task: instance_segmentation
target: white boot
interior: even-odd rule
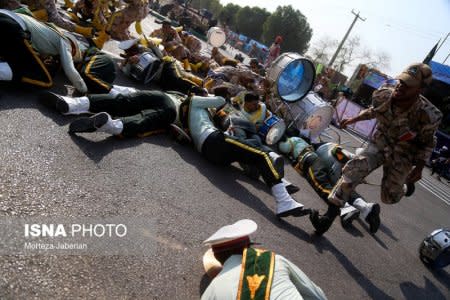
[[[119,119],[113,120],[109,114],[105,112],[101,112],[94,115],[90,117],[84,117],[76,120],[71,123],[69,127],[69,133],[92,132],[103,132],[108,133],[114,135],[118,135],[122,133],[123,129],[123,122]]]
[[[119,119],[115,119],[113,120],[110,116],[106,124],[99,128],[98,129],[97,131],[102,132],[108,133],[112,135],[119,135],[122,133],[123,129],[123,122]]]
[[[62,114],[69,115],[77,115],[87,113],[89,113],[90,103],[88,97],[85,96],[81,97],[74,97],[76,98],[64,96],[60,96],[62,99],[68,106],[67,112]]]
[[[278,154],[274,152],[269,152],[268,154],[273,165],[280,177],[284,177],[284,161],[283,157]]]
[[[303,209],[303,205],[295,201],[288,193],[283,183],[282,182],[275,185],[271,188],[272,194],[275,198],[276,202],[276,215],[279,217],[284,217],[292,215],[295,216],[299,216],[304,215]]]
[[[368,203],[361,198],[357,198],[353,203],[352,205],[360,211],[360,217],[363,221],[367,217],[371,210],[374,203]]]
[[[117,94],[126,95],[124,96],[129,95],[132,93],[137,92],[137,89],[130,87],[123,86],[117,85],[113,85],[112,89],[110,90],[108,94],[114,96],[119,95]]]
[[[360,215],[360,211],[356,208],[346,203],[344,207],[340,209],[340,213],[341,223],[344,228],[349,226],[355,218],[356,219]]]
[[[11,81],[13,77],[13,73],[12,70],[7,62],[0,62],[0,81]]]

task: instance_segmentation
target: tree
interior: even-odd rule
[[[333,66],[331,67],[337,71],[342,73],[346,65],[355,61],[355,55],[357,55],[358,49],[361,43],[360,37],[358,36],[353,36],[347,40],[341,49]]]
[[[223,7],[218,16],[218,18],[221,23],[226,25],[230,27],[231,29],[236,30],[235,26],[236,20],[236,16],[241,7],[239,5],[235,5],[235,4],[230,3]]]
[[[263,26],[263,41],[268,44],[271,44],[276,36],[280,35],[283,39],[282,48],[283,52],[290,51],[298,52],[301,54],[305,53],[309,46],[312,35],[312,30],[306,18],[299,10],[295,10],[291,5],[286,6],[279,6],[273,14],[269,16]]]
[[[332,54],[331,51],[337,47],[338,43],[338,41],[328,36],[325,36],[313,44],[313,45],[309,50],[309,54],[315,63],[328,64]]]
[[[235,25],[238,30],[243,34],[256,40],[260,40],[263,32],[262,25],[271,14],[264,9],[257,7],[250,8],[249,5],[245,7],[240,9],[239,10],[236,15],[236,21]]]
[[[357,67],[356,66],[361,63],[365,64],[371,68],[376,68],[380,70],[389,69],[390,65],[390,57],[387,53],[382,51],[376,52],[366,48],[361,49],[362,39],[358,36],[353,36],[346,41],[338,55],[333,66],[333,69],[342,72],[351,66]],[[309,55],[311,56],[313,61],[317,63],[328,64],[330,58],[334,53],[338,44],[338,40],[330,38],[329,36],[323,36],[320,40],[316,41],[309,51]]]

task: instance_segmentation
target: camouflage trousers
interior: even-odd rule
[[[409,174],[413,166],[411,155],[407,155],[390,150],[386,147],[380,150],[375,144],[369,144],[362,152],[358,154],[343,167],[341,179],[336,186],[337,194],[341,193],[344,200],[353,192],[357,185],[363,182],[364,178],[377,168],[383,165],[383,175],[381,185],[381,199],[384,204],[394,204],[400,201],[404,194],[404,185]]]

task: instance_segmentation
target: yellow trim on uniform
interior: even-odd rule
[[[323,188],[318,181],[317,181],[311,168],[308,168],[308,172],[309,174],[311,179],[316,187],[323,192],[329,194],[331,193],[331,190]]]
[[[115,13],[111,16],[111,18],[108,23],[106,27],[106,31],[110,31],[114,22],[116,18],[117,17],[123,14],[121,11],[119,11]]]
[[[245,248],[243,252],[243,258],[241,264],[241,269],[239,282],[238,287],[237,295],[236,299],[240,299],[241,297],[243,283],[245,270],[246,263],[247,251],[248,248]]]
[[[199,85],[190,79],[185,76],[182,75],[178,65],[176,61],[174,61],[173,64],[177,77],[190,83],[198,87],[202,86],[200,85]]]
[[[273,251],[271,254],[271,258],[270,269],[269,267],[270,272],[268,278],[268,282],[266,287],[265,300],[269,300],[270,298],[270,293],[273,281],[274,270],[275,258],[275,254]]]
[[[155,130],[146,132],[138,134],[137,135],[138,138],[143,138],[154,135],[161,134],[166,132],[166,129],[157,129]]]
[[[33,48],[29,42],[27,40],[23,40],[24,43],[27,48],[34,58],[36,62],[37,62],[44,72],[48,79],[48,82],[41,81],[33,79],[27,77],[23,77],[22,76],[21,81],[43,87],[47,88],[52,86],[53,84],[52,78],[48,72],[48,71],[39,57],[35,52]]]
[[[99,56],[95,55],[93,56],[92,56],[85,70],[85,73],[87,77],[101,86],[107,90],[110,90],[111,86],[98,78],[92,75],[90,72],[91,67],[95,60],[95,59]]]
[[[270,169],[277,180],[280,179],[281,179],[281,177],[274,167],[270,158],[268,154],[262,151],[256,149],[245,144],[239,142],[233,139],[227,138],[225,138],[225,141],[233,144],[238,146],[239,147],[249,151],[263,156],[268,164]]]

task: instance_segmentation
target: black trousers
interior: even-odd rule
[[[320,197],[328,204],[328,197],[331,191],[336,183],[330,178],[332,178],[330,174],[331,171],[321,160],[313,151],[304,160],[302,163],[303,164],[301,168],[304,176]],[[355,199],[361,197],[358,193],[352,192],[349,202],[350,205]],[[298,168],[295,169],[298,170]]]
[[[202,88],[200,87],[183,74],[185,71],[181,69],[177,66],[175,62],[163,61],[163,67],[161,77],[159,83],[162,89],[167,91],[170,90],[177,91],[186,94],[192,93],[199,94],[203,92]]]
[[[80,70],[80,74],[88,87],[89,93],[94,94],[108,93],[111,89],[114,81],[116,77],[116,73],[115,64],[112,58],[108,55],[104,53],[98,51],[95,53],[89,53],[89,55],[84,58],[84,62],[80,64],[79,68]]]
[[[202,153],[205,157],[205,158],[213,163],[223,165],[228,165],[233,162],[237,162],[254,166],[256,167],[269,187],[281,182],[281,177],[272,163],[267,151],[262,150],[261,148],[252,146],[243,142],[226,136],[221,131],[216,131],[208,136],[204,142],[202,148]]]
[[[2,42],[0,48],[0,57],[10,65],[13,73],[13,82],[23,82],[42,87],[49,87],[53,85],[52,77],[38,53],[33,48],[29,34],[29,32],[23,30],[18,23],[11,18],[0,13],[0,26],[2,33]]]
[[[176,107],[172,100],[165,93],[158,91],[141,91],[126,95],[120,95],[113,96],[105,94],[93,95],[88,96],[90,101],[90,112],[106,112],[115,117],[119,117],[124,124],[122,136],[135,136],[145,134],[157,130],[164,129],[176,119]]]

